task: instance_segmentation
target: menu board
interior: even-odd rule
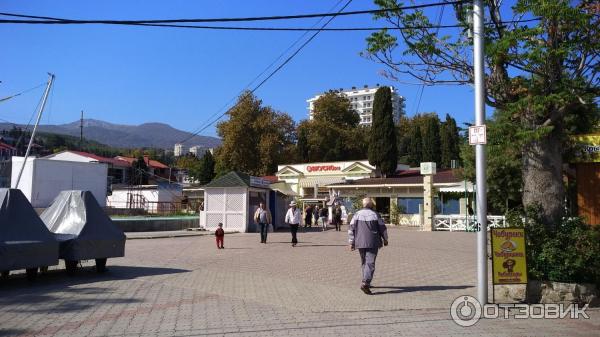
[[[526,250],[525,245],[525,230],[522,228],[493,228],[491,231],[492,255],[493,284],[527,284],[527,279]]]

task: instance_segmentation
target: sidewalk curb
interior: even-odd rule
[[[152,234],[136,236],[128,236],[128,234],[131,233],[136,233],[134,232],[129,232],[129,233],[125,233],[126,235],[126,240],[149,239],[171,238],[193,237],[204,236],[212,234],[213,233],[195,233],[185,234],[181,233],[167,234],[158,234],[154,235]]]

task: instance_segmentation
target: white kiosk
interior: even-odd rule
[[[224,230],[228,231],[251,232],[257,231],[253,219],[253,215],[260,202],[265,202],[266,206],[270,204],[270,190],[268,181],[258,177],[254,177],[240,172],[233,171],[215,179],[203,187],[205,191],[204,210],[200,212],[200,226],[208,230],[215,230],[219,223],[223,223]]]

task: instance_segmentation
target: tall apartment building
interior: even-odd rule
[[[174,145],[174,156],[176,157],[183,156],[187,153],[187,149],[186,148],[183,144],[179,143],[178,143]]]
[[[190,147],[189,152],[190,153],[191,153],[195,156],[200,158],[204,156],[207,151],[211,152],[212,155],[213,151],[213,148],[210,148],[202,146],[197,145],[195,146]]]
[[[379,84],[372,88],[366,85],[362,88],[353,87],[349,90],[339,89],[338,93],[345,96],[349,99],[351,106],[360,116],[360,125],[372,125],[372,119],[373,103],[375,92],[380,88]],[[392,101],[394,121],[397,122],[404,113],[404,97],[399,95],[394,87],[390,86],[392,93]],[[323,94],[319,94],[307,100],[309,113],[309,119],[312,120],[314,112],[314,102]]]

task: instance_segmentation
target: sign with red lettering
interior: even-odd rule
[[[324,172],[337,171],[341,170],[341,167],[340,166],[330,165],[310,165],[306,167],[306,170],[309,172]]]
[[[522,228],[493,228],[491,231],[492,255],[492,262],[493,284],[527,284],[527,273],[525,239],[525,230]]]

